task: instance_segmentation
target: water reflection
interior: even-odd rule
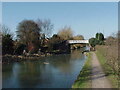
[[[71,58],[71,59],[76,60],[82,58],[83,58],[83,56],[82,51],[76,50],[72,50],[71,53],[72,51]],[[78,52],[79,52],[79,53],[78,54]]]
[[[76,78],[79,73],[79,72],[83,65],[85,60],[85,56],[82,55],[80,50],[75,50],[77,51],[72,51],[72,53],[71,54],[57,55],[41,58],[41,60],[27,61],[22,62],[18,63],[15,63],[3,66],[3,87],[6,88],[40,88],[47,88],[45,87],[52,88],[70,88],[72,84]],[[44,62],[48,62],[50,64],[44,64]]]
[[[20,68],[19,72],[20,71],[18,74],[18,82],[19,80],[20,87],[25,87],[23,88],[28,87],[33,87],[33,89],[40,80],[39,81],[39,77],[41,76],[40,68],[38,64],[39,63],[33,63],[35,62],[30,63],[32,62],[26,62],[28,63],[21,64]],[[44,70],[44,67],[43,68]]]

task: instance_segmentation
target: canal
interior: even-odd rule
[[[55,55],[51,56],[43,57],[39,60],[29,60],[21,62],[16,62],[8,64],[6,64],[1,68],[3,69],[2,76],[3,88],[71,88],[72,85],[76,79],[82,68],[86,59],[86,56],[82,54],[80,50],[75,50],[70,53],[72,54],[67,54]]]

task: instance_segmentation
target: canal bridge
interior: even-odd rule
[[[89,45],[89,40],[68,40],[66,41],[67,47],[68,52],[72,51],[70,50],[74,48],[70,45],[79,44],[84,44]],[[78,47],[73,47],[76,48]]]
[[[89,40],[68,40],[66,41],[70,44],[88,44],[89,42]]]

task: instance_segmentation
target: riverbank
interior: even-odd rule
[[[8,55],[3,55],[2,58],[2,64],[10,63],[14,62],[18,62],[26,60],[36,60],[42,58],[42,57],[51,56],[52,54],[47,53],[45,54],[40,55],[36,54],[32,54],[27,56],[23,55],[10,55],[6,54]]]
[[[89,53],[91,52],[87,53],[88,57],[86,61],[84,66],[83,67],[83,68],[80,72],[80,73],[77,78],[77,80],[75,80],[74,85],[73,83],[72,88],[91,88],[91,53]]]
[[[45,57],[55,55],[66,54],[70,54],[70,52],[63,51],[57,50],[55,50],[51,52],[43,52],[45,53],[41,52],[40,54],[31,54],[27,55],[29,54],[23,55],[11,55],[7,54],[2,56],[2,64],[4,64],[14,62],[18,62],[26,60],[38,60],[42,58],[43,57]],[[83,50],[82,52],[84,52]],[[86,51],[85,50],[85,52],[86,52]]]
[[[99,48],[98,50],[97,48],[95,52],[89,52],[89,54],[85,64],[78,77],[77,78],[77,79],[72,86],[72,88],[118,88],[118,77],[116,73],[112,70],[108,64],[106,64],[106,58],[103,56],[102,55],[100,51],[99,52]]]
[[[96,49],[98,50],[95,52],[102,67],[104,72],[105,73],[107,78],[108,78],[111,83],[113,88],[118,88],[118,79],[119,77],[118,76],[108,64],[107,64],[105,56],[104,57],[101,53],[105,52],[105,50],[101,47]]]
[[[67,52],[60,51],[54,50],[56,51],[44,53],[40,54],[36,54],[22,55],[11,55],[7,54],[2,56],[2,64],[4,64],[14,62],[18,62],[26,60],[38,60],[42,58],[43,57],[45,57],[54,55],[67,54],[71,54]]]

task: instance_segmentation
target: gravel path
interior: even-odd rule
[[[92,53],[92,88],[111,88],[111,86],[104,73],[101,66],[95,53],[93,51]]]

